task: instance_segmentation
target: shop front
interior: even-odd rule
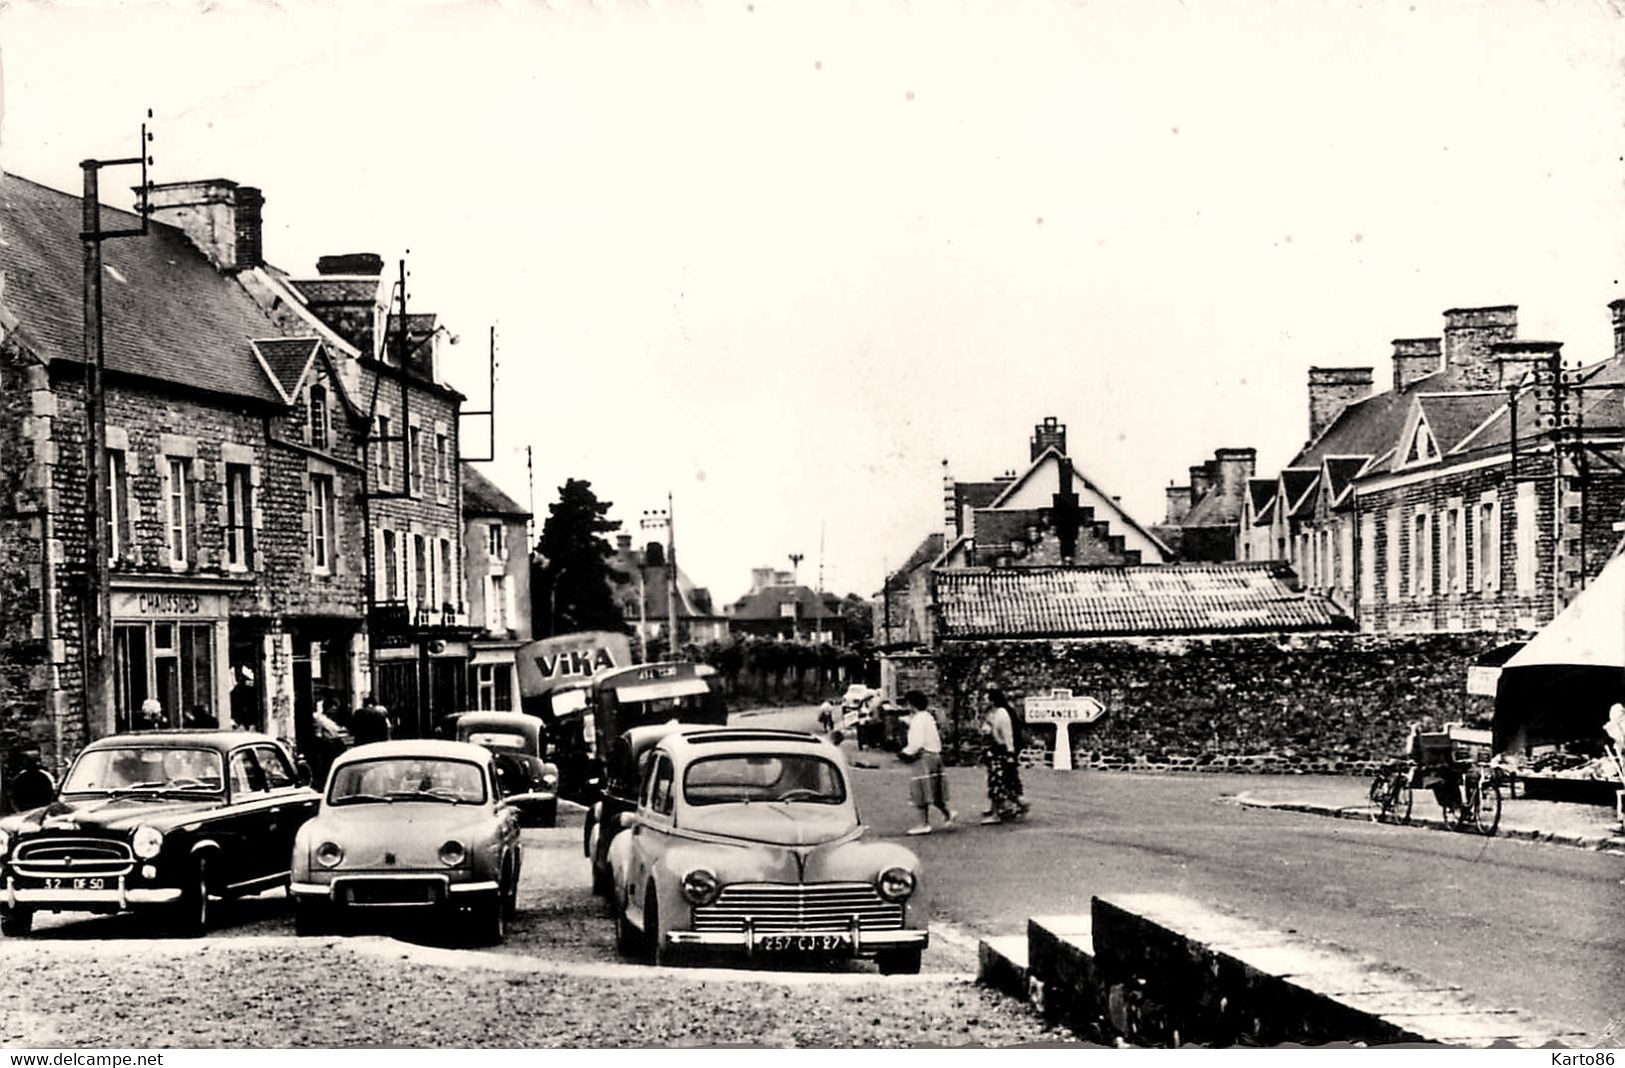
[[[233,683],[229,643],[229,589],[195,583],[155,585],[145,578],[141,586],[125,585],[114,579],[111,599],[114,669],[114,729],[119,730],[230,726]]]

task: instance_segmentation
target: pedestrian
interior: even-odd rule
[[[996,687],[989,687],[986,693],[988,707],[982,723],[989,803],[981,823],[991,825],[1025,816],[1031,807],[1023,795],[1013,724],[1004,694]]]
[[[912,711],[909,721],[907,742],[899,754],[901,760],[915,764],[910,784],[911,801],[919,815],[919,824],[906,830],[908,835],[923,835],[931,833],[930,812],[933,807],[942,812],[944,819],[944,829],[952,828],[957,814],[949,807],[948,788],[941,757],[941,741],[935,718],[929,710],[927,697],[920,691],[911,689],[905,696],[905,701]]]
[[[374,702],[371,693],[364,695],[361,705],[352,716],[351,733],[357,745],[387,740],[392,736],[387,710],[382,706]]]

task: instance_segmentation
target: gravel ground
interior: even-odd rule
[[[936,924],[920,977],[880,977],[868,963],[761,970],[717,966],[662,969],[617,962],[611,926],[589,891],[576,828],[528,832],[520,915],[505,945],[489,952],[449,948],[426,932],[404,932],[413,942],[363,932],[348,937],[294,938],[290,919],[274,897],[237,903],[221,915],[225,928],[201,941],[166,940],[141,916],[46,923],[33,939],[0,939],[0,1045],[11,1047],[602,1047],[692,1045],[891,1047],[939,1045],[1008,1045],[1069,1040],[1019,1003],[974,984],[975,940]]]

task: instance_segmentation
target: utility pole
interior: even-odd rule
[[[111,629],[111,587],[110,578],[111,534],[103,478],[107,476],[107,430],[104,389],[104,333],[101,243],[109,239],[144,236],[148,235],[149,190],[147,146],[153,137],[143,123],[140,156],[109,160],[83,159],[82,217],[85,389],[85,512],[88,526],[83,582],[80,588],[80,623],[81,693],[86,726],[92,739],[115,730],[112,685],[112,661],[108,648]],[[102,167],[141,166],[140,227],[103,231],[100,219],[99,172]]]

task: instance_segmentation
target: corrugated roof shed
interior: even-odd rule
[[[973,639],[1247,633],[1334,629],[1345,625],[1323,598],[1291,590],[1291,570],[1281,562],[1157,565],[1118,568],[988,569],[944,570],[936,572],[937,598],[943,639]]]

